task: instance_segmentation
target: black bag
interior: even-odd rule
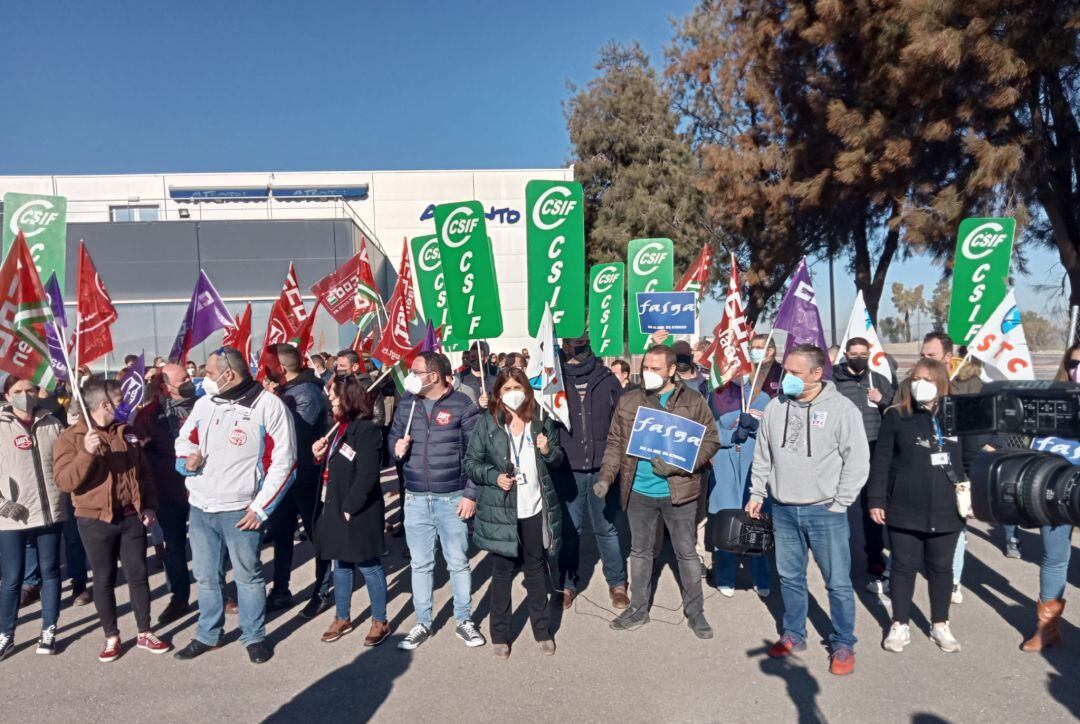
[[[742,509],[726,509],[715,513],[713,529],[713,544],[717,549],[735,554],[758,555],[764,554],[774,548],[774,542],[771,518],[763,515],[759,519],[750,518]]]

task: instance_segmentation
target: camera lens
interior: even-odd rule
[[[1047,525],[1080,525],[1080,468],[1061,457],[1029,450],[1004,449],[997,451],[980,453],[973,462],[971,473],[973,512],[980,520],[1031,527]]]

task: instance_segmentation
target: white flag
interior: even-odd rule
[[[526,371],[542,409],[554,417],[569,430],[570,426],[569,414],[565,388],[557,352],[558,348],[550,307],[546,305],[536,338],[531,346],[529,362]]]
[[[849,339],[859,337],[867,340],[869,344],[869,369],[882,375],[891,381],[893,377],[891,368],[887,361],[886,356],[865,304],[861,289],[857,295],[843,338],[840,344],[840,354],[842,355]]]
[[[1022,325],[1021,314],[1016,304],[1014,292],[1010,289],[1004,299],[982,326],[968,346],[969,354],[982,362],[987,376],[994,380],[1034,380],[1034,375],[1032,362]]]

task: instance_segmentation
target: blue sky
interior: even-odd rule
[[[0,54],[5,79],[4,134],[9,140],[0,156],[0,174],[102,173],[267,170],[481,168],[549,167],[563,165],[571,158],[561,103],[567,96],[567,81],[583,84],[593,75],[598,48],[607,40],[639,41],[657,64],[672,32],[668,18],[684,16],[694,4],[689,0],[590,0],[586,2],[281,2],[277,0],[171,3],[116,1],[104,3],[0,0],[6,31]],[[1031,284],[1060,283],[1061,267],[1051,252],[1031,254],[1032,275],[1017,280],[1021,308],[1044,310],[1058,297],[1034,291]],[[941,272],[919,259],[893,266],[888,283],[935,285]],[[855,294],[851,278],[837,264],[837,318],[842,327]],[[812,268],[821,299],[827,299],[824,264]],[[708,305],[703,320],[707,329],[719,305]],[[887,298],[882,313],[892,313]]]

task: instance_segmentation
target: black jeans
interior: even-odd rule
[[[631,491],[627,512],[631,535],[630,560],[631,582],[631,609],[647,608],[651,597],[654,551],[658,523],[662,520],[668,530],[678,562],[680,583],[682,588],[684,613],[688,616],[703,611],[703,597],[701,579],[701,563],[696,551],[696,538],[697,534],[696,517],[698,506],[697,500],[678,505],[672,505],[670,497],[653,498]]]
[[[106,637],[118,636],[115,590],[119,559],[122,564],[139,633],[149,632],[151,628],[150,609],[150,590],[148,585],[146,552],[147,542],[146,530],[139,516],[132,515],[118,518],[109,524],[98,519],[78,518],[79,533],[88,556],[94,577],[93,594],[94,603]]]
[[[518,521],[519,547],[518,556],[511,558],[492,552],[492,577],[490,587],[490,629],[492,644],[510,644],[510,630],[512,614],[511,589],[513,579],[518,569],[523,568],[529,615],[534,637],[538,641],[550,640],[549,579],[546,551],[543,542],[543,513]]]
[[[867,490],[865,485],[860,495],[862,526],[864,538],[864,553],[866,557],[868,572],[875,575],[881,575],[885,568],[884,549],[884,536],[885,526],[874,522],[869,515],[869,508],[867,500]],[[876,441],[870,441],[869,446],[871,459],[873,458]]]
[[[159,504],[158,517],[164,536],[165,553],[163,562],[169,591],[173,599],[185,603],[189,601],[191,588],[187,562],[187,528],[189,505],[186,501],[164,501]]]
[[[270,517],[270,524],[274,553],[274,568],[272,586],[272,592],[283,592],[289,590],[295,542],[294,537],[296,530],[298,513],[303,524],[305,533],[309,542],[314,546],[314,524],[318,486],[307,480],[302,482],[298,479],[294,482]],[[313,595],[323,595],[328,594],[331,580],[331,571],[330,562],[316,558],[316,583]]]
[[[948,621],[951,591],[953,582],[952,562],[960,532],[929,533],[896,528],[889,526],[889,532],[892,555],[891,594],[893,609],[893,620],[900,623],[908,623],[917,573],[925,566],[928,583],[932,623],[942,623]]]

